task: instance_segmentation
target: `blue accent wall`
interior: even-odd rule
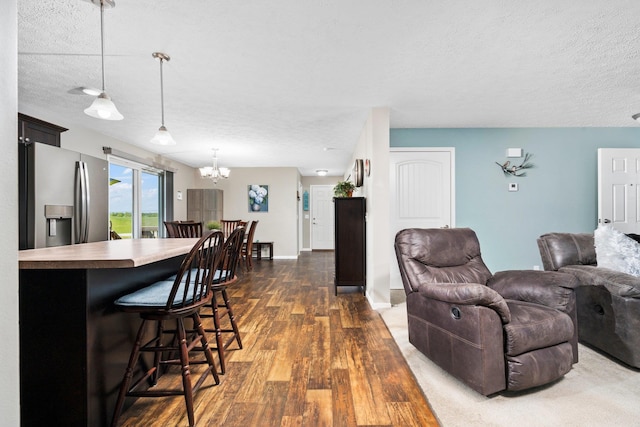
[[[537,236],[549,232],[592,232],[597,226],[597,148],[640,148],[640,128],[532,128],[390,129],[390,147],[455,147],[456,227],[469,227],[475,230],[480,241],[483,259],[492,272],[510,269],[532,269],[534,265],[542,266],[536,242]],[[527,177],[506,177],[496,162],[510,161],[520,165],[523,159],[506,159],[507,148],[520,148],[532,154],[533,168],[526,170]],[[519,192],[508,192],[508,183],[519,183]]]

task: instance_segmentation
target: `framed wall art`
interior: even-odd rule
[[[268,212],[268,198],[269,196],[268,185],[260,185],[254,184],[252,185],[248,185],[248,208],[249,212]]]

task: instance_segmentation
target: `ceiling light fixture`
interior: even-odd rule
[[[213,179],[214,184],[216,184],[220,178],[225,179],[229,178],[230,174],[230,170],[227,168],[218,168],[218,162],[217,153],[218,149],[213,149],[214,153],[213,160],[213,167],[205,167],[199,168],[202,179],[203,178]]]
[[[632,115],[632,119],[633,119],[640,122],[640,113],[639,113]]]
[[[159,52],[155,52],[151,55],[160,61],[160,72],[161,94],[161,125],[155,135],[151,140],[152,143],[160,145],[175,145],[176,143],[166,128],[164,124],[164,106],[163,83],[163,62],[171,60],[169,56],[163,53]]]
[[[318,169],[320,170],[316,170],[317,175],[320,176],[326,176],[328,172],[328,170],[324,169]]]
[[[105,120],[122,120],[123,118],[122,114],[118,111],[115,105],[105,91],[105,77],[104,54],[104,7],[115,7],[115,2],[112,0],[87,0],[100,7],[101,43],[101,62],[102,84],[102,89],[100,93],[93,102],[90,107],[84,110],[86,114],[92,117]]]

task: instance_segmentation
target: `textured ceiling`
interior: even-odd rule
[[[19,110],[25,114],[52,117],[100,132],[195,167],[209,165],[213,148],[219,148],[220,166],[297,167],[303,175],[312,175],[316,169],[329,169],[331,175],[343,174],[371,107],[390,107],[392,127],[616,127],[636,126],[629,116],[640,111],[640,57],[640,3],[636,0],[529,1],[515,0],[269,0],[117,0],[115,8],[105,10],[106,89],[126,119],[114,122],[97,120],[83,114],[93,97],[68,93],[77,86],[100,87],[100,8],[83,0],[19,0]],[[164,66],[165,124],[179,145],[160,148],[148,143],[160,124],[160,89],[159,64],[151,55],[156,50],[172,56]]]

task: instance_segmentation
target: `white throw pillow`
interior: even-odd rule
[[[598,267],[608,268],[636,276],[640,276],[640,244],[623,233],[617,230],[609,224],[605,224],[599,226],[594,233],[594,238]]]

